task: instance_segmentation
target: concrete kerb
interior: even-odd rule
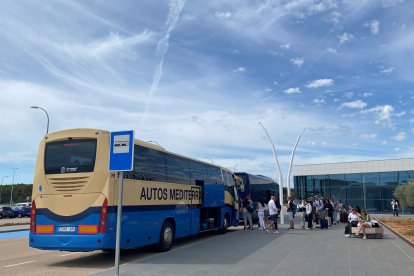
[[[407,243],[413,247],[414,247],[414,242],[413,242],[407,238],[403,235],[398,232],[391,227],[390,226],[379,219],[375,217],[375,218],[378,222],[384,226],[390,231],[392,232]]]

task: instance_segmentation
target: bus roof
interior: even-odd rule
[[[100,129],[84,128],[76,128],[74,129],[69,129],[52,132],[48,133],[44,138],[46,140],[50,140],[54,141],[58,140],[69,139],[73,137],[71,136],[78,137],[87,138],[95,136],[101,134],[105,134],[110,135],[110,131]],[[159,145],[155,144],[151,142],[147,142],[136,138],[134,140],[134,144],[142,146],[148,148],[171,154],[188,159],[207,164],[211,166],[219,167],[221,169],[230,172],[232,171],[227,168],[221,166],[200,160],[199,160],[186,156],[171,152],[167,150],[163,147]]]

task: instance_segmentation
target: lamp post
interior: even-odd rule
[[[2,190],[3,182],[5,178],[10,177],[8,176],[3,176],[1,183],[0,192],[0,203],[1,205],[2,195]]]
[[[214,164],[213,159],[208,157],[205,157],[205,158],[210,160],[212,164]]]
[[[40,107],[36,106],[32,106],[29,108],[36,109],[40,109],[44,111],[47,117],[47,129],[46,134],[48,134],[49,126],[49,116],[46,110]]]
[[[17,168],[12,168],[13,172],[13,176],[12,180],[13,178],[12,182],[11,193],[10,203],[10,207],[12,204],[12,198],[13,192],[14,182],[15,170],[19,169]]]
[[[295,152],[297,146],[300,139],[302,135],[305,130],[305,128],[304,128],[299,135],[293,148],[290,161],[289,170],[288,169],[287,183],[288,195],[290,198],[291,194],[290,182],[291,170],[292,166]]]
[[[238,164],[235,164],[233,172],[236,172],[236,167],[237,169]]]
[[[280,224],[284,224],[284,216],[283,205],[284,207],[283,200],[283,188],[282,175],[278,159],[276,154],[276,150],[271,138],[270,137],[266,129],[262,124],[260,121],[259,124],[262,128],[266,134],[269,141],[271,145],[273,154],[275,160],[278,173],[279,183],[279,198],[281,206],[282,207],[280,211]]]

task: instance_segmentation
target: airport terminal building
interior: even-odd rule
[[[316,194],[325,197],[331,197],[336,201],[341,200],[344,205],[358,206],[372,213],[391,212],[391,202],[395,188],[409,180],[414,179],[414,158],[364,161],[303,165],[297,165],[293,166],[292,172],[295,190],[298,198],[308,198]]]

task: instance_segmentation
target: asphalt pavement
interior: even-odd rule
[[[308,230],[296,229],[288,232],[286,224],[279,227],[280,234],[268,234],[261,230],[244,230],[232,231],[224,235],[213,236],[183,247],[124,264],[120,268],[121,275],[243,275],[287,275],[298,276],[302,275],[313,276],[336,275],[340,276],[345,275],[353,276],[362,275],[399,275],[410,276],[414,275],[414,248],[385,228],[384,239],[370,239],[344,238],[344,224],[331,227],[327,230]],[[98,275],[114,275],[115,270],[114,268],[95,274]]]

